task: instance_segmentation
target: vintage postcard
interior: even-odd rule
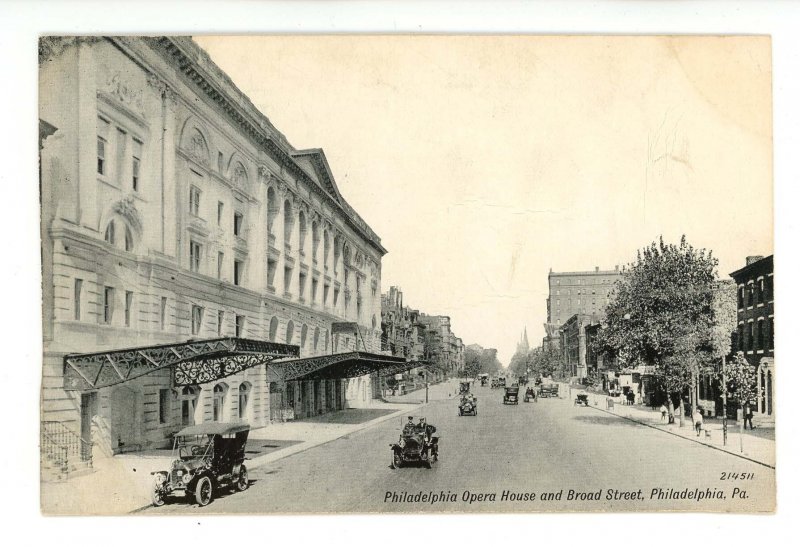
[[[771,41],[768,36],[551,36],[509,35],[100,36],[42,36],[39,41],[39,154],[43,291],[43,346],[41,404],[41,511],[47,515],[291,514],[302,513],[774,512],[776,503]]]

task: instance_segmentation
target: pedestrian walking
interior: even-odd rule
[[[696,408],[693,417],[694,424],[697,436],[699,437],[702,429],[703,423],[703,417],[701,412],[699,408]]]
[[[752,431],[754,428],[752,421],[753,415],[753,405],[747,404],[746,411],[744,417],[744,428],[746,431],[748,422]]]
[[[663,402],[660,408],[661,416],[661,421],[664,422],[667,420],[667,409]]]

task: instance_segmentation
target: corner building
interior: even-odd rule
[[[256,428],[272,421],[310,416],[334,409],[368,405],[373,392],[372,377],[280,381],[271,377],[266,363],[220,377],[197,376],[186,385],[177,385],[173,370],[161,369],[125,382],[118,362],[114,387],[98,387],[97,376],[79,370],[81,389],[68,388],[66,355],[214,339],[250,340],[299,347],[299,358],[356,351],[379,352],[381,260],[386,251],[375,233],[342,197],[322,149],[297,150],[190,38],[178,37],[134,38],[43,38],[40,42],[40,176],[42,204],[44,355],[42,408],[43,432],[64,432],[81,437],[76,443],[113,453],[164,445],[181,426],[207,421],[247,421]]]

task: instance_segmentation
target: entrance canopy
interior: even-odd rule
[[[64,390],[89,390],[112,386],[167,368],[171,369],[175,386],[194,385],[217,380],[258,365],[271,363],[276,358],[299,356],[299,346],[240,338],[218,338],[203,340],[192,340],[188,342],[132,348],[83,354],[69,354],[64,357]]]
[[[425,365],[419,362],[407,361],[402,357],[391,356],[364,352],[349,352],[276,362],[270,368],[273,379],[281,381],[354,378],[377,372],[383,374],[391,375]]]

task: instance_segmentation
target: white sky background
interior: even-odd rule
[[[694,246],[710,248],[719,258],[723,276],[743,265],[745,255],[772,253],[770,54],[768,39],[671,38],[455,37],[272,37],[196,37],[197,41],[297,148],[323,147],[343,195],[378,233],[389,252],[383,259],[382,291],[395,284],[403,289],[405,303],[428,313],[451,315],[453,331],[466,342],[499,348],[501,361],[507,365],[524,325],[534,346],[544,334],[548,271],[607,269],[630,262],[639,248],[661,235],[673,242],[684,232]]]

